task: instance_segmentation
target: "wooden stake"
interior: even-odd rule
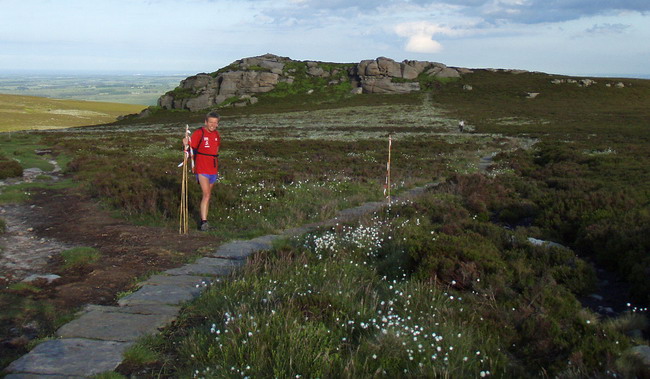
[[[386,182],[384,191],[384,195],[385,195],[387,199],[387,202],[390,203],[391,201],[390,189],[391,181],[391,157],[392,139],[390,135],[389,134],[388,153],[387,169]]]

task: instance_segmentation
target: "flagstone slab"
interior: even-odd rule
[[[69,338],[84,338],[108,341],[119,341],[123,342],[134,341],[141,336],[157,333],[159,329],[169,324],[176,318],[171,315],[127,313],[115,312],[106,312],[102,310],[95,310],[89,312],[59,328],[56,333],[58,337]]]
[[[180,310],[180,306],[175,306],[164,304],[133,304],[135,305],[123,306],[112,306],[88,305],[84,308],[84,312],[97,311],[119,313],[142,314],[149,315],[168,315],[173,317],[177,316]]]
[[[282,235],[264,235],[266,236],[261,236],[253,239],[248,242],[250,242],[256,244],[262,249],[271,249],[274,241],[282,237]]]
[[[221,266],[209,265],[194,263],[195,264],[190,264],[177,268],[164,271],[165,274],[172,275],[199,275],[222,276],[226,276],[230,274],[234,271],[235,267],[233,266]]]
[[[206,276],[186,275],[154,275],[142,283],[144,285],[172,285],[188,287],[195,287],[197,288],[204,287],[211,283],[214,280]]]
[[[304,234],[312,232],[316,230],[324,225],[323,223],[318,223],[320,224],[312,224],[305,226],[288,229],[283,232],[283,235],[289,237],[294,237],[304,235]]]
[[[387,203],[375,202],[369,202],[356,207],[340,211],[337,216],[334,220],[348,221],[366,214],[374,212],[382,208]]]
[[[118,300],[118,304],[121,306],[132,306],[142,304],[158,304],[177,305],[193,299],[199,295],[201,291],[201,288],[186,286],[179,286],[171,284],[169,285],[146,285],[142,287],[137,291]]]
[[[233,267],[235,268],[243,266],[245,262],[241,260],[228,259],[220,258],[205,257],[201,258],[194,262],[195,264],[210,265],[216,266]]]
[[[82,379],[87,377],[80,376],[66,375],[53,375],[31,374],[10,374],[4,377],[6,379],[63,379]]]
[[[236,241],[225,244],[219,247],[219,248],[213,255],[214,257],[218,257],[234,259],[244,259],[255,252],[272,248],[272,241],[283,236],[277,235],[268,235],[245,241]]]
[[[61,339],[46,341],[38,345],[27,354],[11,363],[6,370],[13,373],[6,378],[27,378],[60,377],[72,378],[77,377],[86,377],[115,369],[122,361],[122,354],[133,342],[104,341],[73,338],[71,339]]]

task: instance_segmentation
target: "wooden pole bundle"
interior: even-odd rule
[[[183,163],[181,164],[182,170],[181,196],[180,203],[179,230],[179,234],[187,234],[189,230],[188,199],[188,160],[190,157],[191,147],[187,146],[187,147],[183,149]],[[186,125],[186,129],[185,136],[189,139],[189,127],[190,126]]]

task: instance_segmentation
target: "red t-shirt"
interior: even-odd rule
[[[195,173],[200,174],[206,174],[213,175],[218,173],[218,158],[213,155],[218,155],[220,144],[220,135],[218,131],[210,132],[206,128],[202,127],[192,132],[190,146],[194,150],[195,160]]]

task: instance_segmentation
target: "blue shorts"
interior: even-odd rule
[[[196,174],[197,184],[199,181],[199,177],[197,176],[201,175],[208,178],[209,180],[209,184],[213,184],[214,183],[219,179],[219,175],[217,174]]]

